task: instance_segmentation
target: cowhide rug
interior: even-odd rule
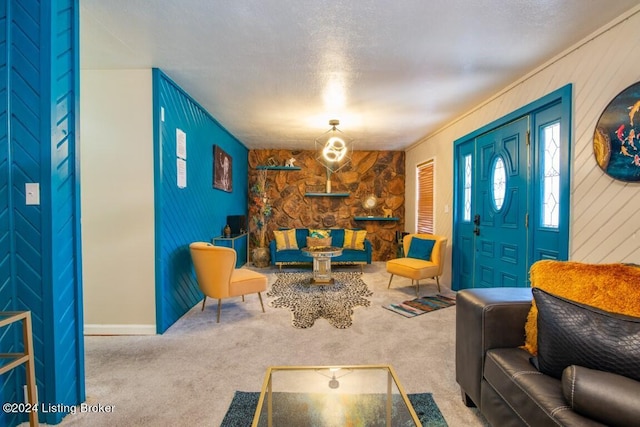
[[[272,307],[283,308],[289,308],[293,313],[292,325],[297,328],[310,328],[318,318],[326,318],[333,327],[344,329],[352,325],[353,308],[359,306],[370,306],[370,301],[365,298],[373,294],[361,278],[361,273],[353,272],[333,272],[334,283],[325,285],[309,284],[313,273],[307,272],[284,272],[276,274],[278,278],[266,295],[277,298],[269,303]]]

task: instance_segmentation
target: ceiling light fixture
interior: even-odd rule
[[[326,192],[331,193],[331,174],[338,171],[350,163],[353,149],[353,140],[337,128],[339,124],[339,120],[333,119],[328,122],[332,128],[314,140],[317,153],[316,160],[324,166],[327,170],[327,177]]]

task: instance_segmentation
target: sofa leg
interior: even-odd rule
[[[204,311],[206,300],[207,296],[205,295],[203,299],[203,302],[201,311]]]
[[[394,275],[392,274],[391,273],[390,279],[388,285],[388,289],[390,288],[391,282]]]
[[[263,313],[265,313],[265,311],[262,298],[260,292],[258,292],[258,294],[262,310]]]
[[[416,297],[420,296],[419,295],[419,289],[420,283],[419,285],[419,280],[417,280],[416,283]]]
[[[441,290],[439,282],[439,276],[436,276],[435,278],[436,280],[438,292],[441,292]]]
[[[461,389],[462,400],[466,407],[476,407],[475,403],[474,403],[468,395]]]
[[[218,299],[217,314],[217,323],[221,322],[220,321],[221,309],[221,299]]]

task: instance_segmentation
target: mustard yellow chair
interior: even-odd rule
[[[419,289],[419,281],[422,279],[435,278],[438,290],[440,292],[439,276],[442,276],[447,242],[446,237],[428,234],[407,234],[403,240],[403,246],[405,257],[391,260],[386,262],[386,271],[391,274],[388,286],[389,289],[394,275],[410,278],[416,286],[416,295],[418,295]],[[432,248],[429,259],[425,259],[420,256],[421,252],[426,253],[420,250],[420,245],[413,246],[415,250],[411,251],[411,242],[414,237],[422,239],[435,241]],[[430,243],[425,244],[428,247]]]
[[[217,322],[220,323],[221,303],[223,298],[242,296],[243,302],[245,294],[258,293],[263,314],[265,312],[262,298],[260,292],[265,291],[267,286],[267,276],[248,269],[235,269],[237,255],[234,249],[223,247],[218,247],[206,242],[195,242],[189,245],[198,284],[204,295],[202,310],[204,310],[207,297],[218,299],[217,314]]]

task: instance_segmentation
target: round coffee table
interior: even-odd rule
[[[310,282],[312,284],[319,284],[323,285],[328,284],[333,284],[334,280],[331,276],[331,258],[342,255],[342,248],[331,246],[326,247],[302,248],[304,254],[313,258],[313,276]]]

